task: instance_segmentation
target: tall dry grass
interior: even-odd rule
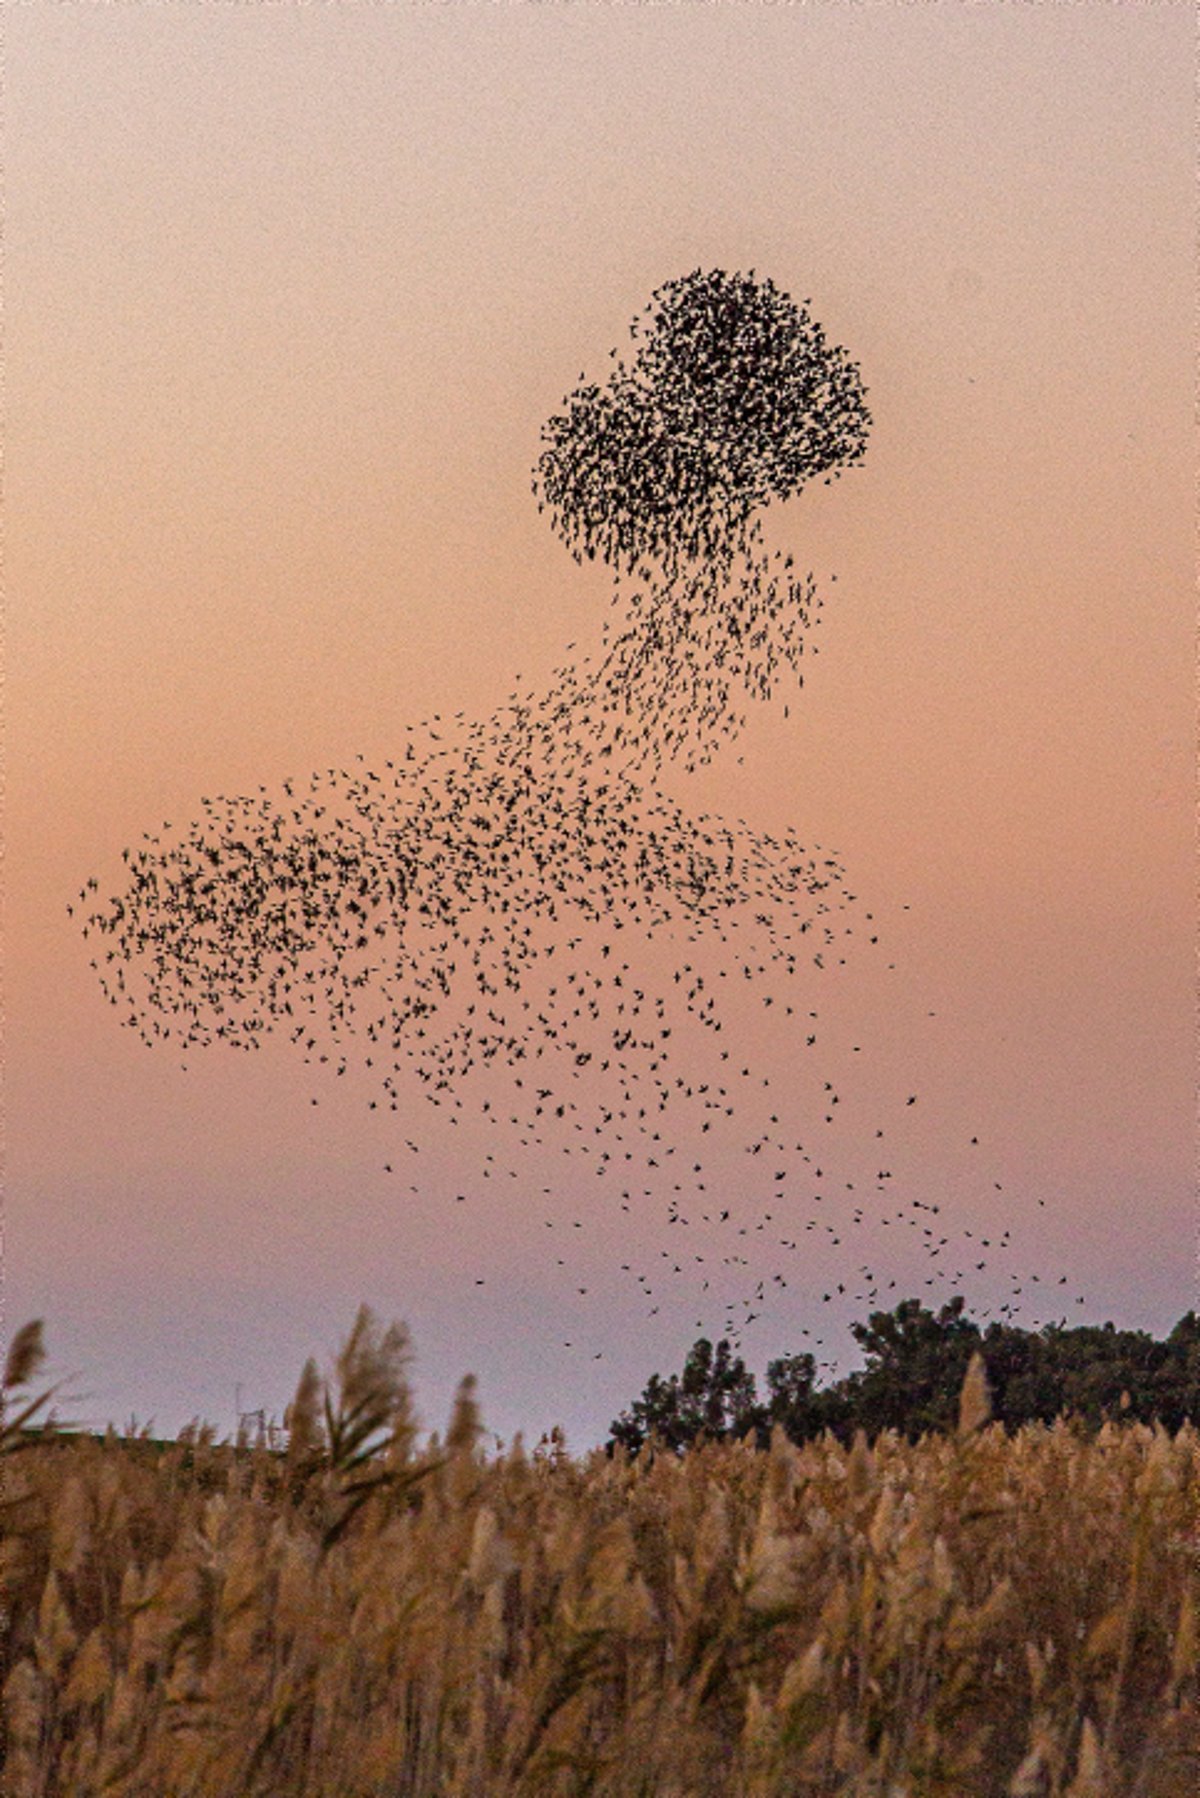
[[[3,1457],[1,1585],[5,1798],[184,1798],[517,1798],[518,1794],[594,1794],[601,1798],[833,1798],[1009,1798],[1193,1798],[1200,1785],[1197,1619],[1199,1434],[1109,1424],[1093,1438],[1062,1422],[1008,1437],[987,1423],[987,1387],[977,1366],[964,1387],[958,1436],[839,1444],[707,1445],[679,1461],[667,1455],[569,1457],[558,1442],[486,1457],[472,1381],[463,1382],[445,1440],[419,1441],[407,1382],[404,1330],[382,1332],[364,1308],[328,1382],[309,1363],[290,1412],[287,1456],[216,1442],[207,1427],[161,1453],[116,1439],[45,1440]],[[27,1333],[8,1390],[9,1406],[38,1363]],[[30,1443],[11,1423],[3,1444]]]

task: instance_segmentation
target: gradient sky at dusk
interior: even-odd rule
[[[923,1098],[900,1154],[908,1187],[971,1228],[1010,1224],[1022,1261],[1087,1296],[1070,1319],[1165,1331],[1196,1299],[1192,1078],[1194,12],[1190,5],[585,5],[6,8],[7,760],[5,1329],[44,1316],[55,1374],[75,1374],[73,1416],[232,1425],[233,1399],[281,1414],[306,1356],[333,1350],[363,1299],[413,1330],[418,1407],[439,1428],[456,1378],[478,1372],[485,1423],[505,1436],[564,1422],[573,1447],[595,1441],[651,1374],[680,1366],[699,1314],[668,1300],[653,1320],[613,1269],[655,1234],[595,1213],[576,1251],[590,1294],[554,1276],[522,1198],[480,1193],[468,1221],[450,1204],[463,1152],[413,1095],[411,1118],[379,1120],[353,1078],[320,1089],[281,1043],[254,1057],[152,1054],[109,1013],[66,907],[90,874],[116,893],[124,845],[199,814],[199,798],[390,756],[406,721],[493,706],[548,679],[569,642],[595,646],[609,595],[607,571],[575,566],[529,494],[540,429],[584,372],[599,376],[655,287],[695,268],[757,271],[797,298],[861,367],[874,423],[863,465],[770,513],[770,535],[813,571],[825,599],[819,654],[796,701],[755,710],[742,743],[701,774],[662,777],[681,802],[837,848],[888,950],[829,1003],[863,1047],[863,1118],[903,1083]],[[799,1277],[745,1346],[752,1365],[799,1346],[813,1296]],[[417,1194],[383,1173],[400,1131],[427,1136]],[[846,1320],[823,1333],[850,1366]]]

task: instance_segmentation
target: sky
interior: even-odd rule
[[[608,358],[661,284],[696,269],[755,272],[796,298],[860,367],[874,424],[862,464],[769,510],[769,535],[811,569],[825,605],[802,693],[752,709],[744,738],[701,772],[660,776],[676,801],[835,850],[881,941],[819,986],[831,1057],[860,1054],[827,1164],[841,1189],[878,1155],[871,1124],[886,1117],[894,1200],[941,1205],[939,1229],[1012,1236],[1009,1263],[1055,1290],[1021,1315],[1165,1331],[1198,1299],[1193,1141],[1194,17],[1189,5],[558,4],[25,7],[5,9],[6,699],[4,1333],[39,1315],[81,1420],[233,1426],[235,1403],[281,1416],[307,1355],[327,1363],[363,1302],[412,1331],[417,1408],[438,1429],[459,1376],[477,1373],[485,1424],[504,1439],[561,1425],[581,1449],[723,1314],[690,1281],[659,1278],[655,1315],[626,1271],[676,1253],[662,1177],[623,1214],[577,1164],[548,1153],[485,1185],[483,1125],[450,1131],[414,1087],[397,1114],[369,1110],[366,1079],[319,1077],[281,1040],[249,1059],[215,1046],[187,1065],[117,1026],[68,905],[92,875],[103,898],[122,891],[122,848],[199,816],[201,800],[391,757],[408,725],[546,686],[569,644],[596,645],[609,601],[608,571],[572,561],[529,491],[543,424]],[[786,1271],[741,1347],[751,1367],[813,1344],[831,1370],[856,1364],[847,1324],[870,1308],[821,1297],[864,1255],[926,1304],[950,1294],[866,1202],[861,1222],[754,1265]],[[741,1041],[800,1135],[822,1129],[790,1040],[745,1017]],[[745,1152],[725,1145],[711,1165],[735,1211]],[[967,1287],[976,1316],[1008,1294],[998,1263]]]

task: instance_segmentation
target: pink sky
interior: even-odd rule
[[[860,365],[875,422],[863,466],[772,513],[771,534],[813,570],[825,599],[819,654],[795,703],[756,710],[738,749],[699,775],[663,778],[680,802],[835,847],[880,923],[888,956],[848,975],[829,1011],[862,1046],[862,1123],[910,1081],[923,1106],[902,1147],[908,1193],[938,1196],[958,1228],[1011,1224],[1019,1262],[1087,1297],[1070,1319],[1166,1330],[1196,1299],[1192,1078],[1194,16],[1187,6],[19,7],[7,13],[7,784],[5,1329],[44,1315],[56,1371],[79,1372],[80,1416],[232,1423],[233,1395],[281,1413],[307,1354],[333,1350],[362,1300],[413,1329],[419,1402],[434,1427],[461,1372],[479,1373],[485,1420],[504,1435],[565,1422],[574,1445],[596,1440],[651,1373],[679,1367],[701,1313],[670,1297],[650,1319],[618,1263],[659,1249],[662,1204],[617,1225],[559,1168],[563,1205],[593,1207],[565,1281],[526,1200],[480,1190],[468,1230],[450,1201],[484,1140],[448,1141],[415,1095],[403,1131],[426,1139],[417,1194],[384,1175],[401,1120],[368,1114],[361,1081],[321,1094],[283,1044],[250,1061],[212,1050],[186,1072],[114,1025],[66,906],[90,874],[117,892],[124,845],[198,815],[200,799],[392,754],[403,726],[438,712],[477,715],[550,677],[567,643],[598,641],[609,576],[573,564],[528,492],[541,426],[584,372],[598,375],[656,286],[696,267],[757,271],[800,300]],[[798,1274],[745,1348],[753,1365],[800,1346],[833,1264]],[[791,1074],[785,1047],[757,1044],[781,1090]],[[845,1322],[824,1331],[848,1365]]]

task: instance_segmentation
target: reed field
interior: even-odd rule
[[[217,1441],[207,1425],[168,1445],[31,1430],[42,1332],[32,1323],[14,1336],[7,1365],[0,1551],[3,1798],[488,1798],[595,1793],[596,1798],[1103,1798],[1194,1798],[1200,1787],[1197,1603],[1200,1568],[1200,1432],[1112,1422],[1091,1433],[1069,1419],[1007,1433],[992,1422],[980,1363],[967,1373],[957,1433],[793,1442],[714,1442],[678,1457],[664,1452],[567,1454],[560,1437],[486,1453],[473,1380],[463,1380],[444,1436],[421,1436],[412,1409],[404,1328],[381,1329],[365,1306],[327,1379],[309,1362],[288,1415],[288,1445]]]

